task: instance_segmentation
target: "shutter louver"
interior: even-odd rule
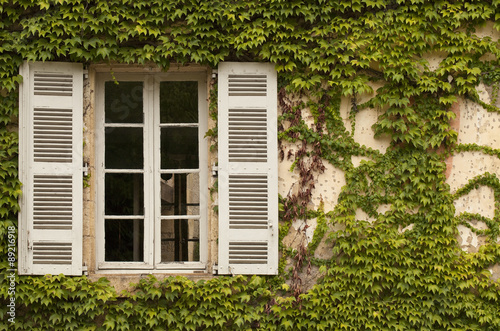
[[[219,250],[218,273],[223,274],[278,274],[278,221],[277,178],[277,99],[276,73],[272,64],[252,63],[221,63],[219,67],[219,184]]]
[[[35,175],[33,186],[33,229],[66,229],[71,230],[72,226],[72,192],[73,188],[71,176],[45,176]]]
[[[57,264],[62,264],[71,265],[72,261],[72,247],[71,243],[53,243],[35,242],[33,245],[33,264],[46,264],[50,265]]]
[[[232,229],[267,229],[268,225],[268,186],[267,175],[258,176],[246,175],[229,175],[229,228]]]
[[[21,197],[21,211],[19,215],[19,274],[51,274],[82,275],[82,181],[83,141],[82,137],[83,123],[83,69],[81,64],[61,63],[29,63],[25,62],[19,70],[24,79],[20,89],[20,178],[23,184],[23,193]]]
[[[244,75],[239,75],[229,74],[228,77],[228,84],[229,96],[267,96],[267,76],[265,75],[248,74]]]
[[[268,257],[268,242],[229,242],[229,264],[268,264],[267,256]]]
[[[229,109],[228,112],[229,127],[228,131],[229,147],[229,162],[267,162],[267,120],[266,109]]]
[[[64,96],[72,96],[73,90],[73,75],[71,74],[45,73],[43,72],[34,72],[34,95]]]
[[[34,109],[34,135],[33,139],[34,147],[34,162],[63,162],[72,163],[72,133],[73,135],[72,111],[67,109]]]

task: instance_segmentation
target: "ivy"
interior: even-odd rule
[[[17,226],[21,185],[18,179],[18,140],[16,131],[18,110],[19,65],[24,61],[69,61],[86,63],[154,63],[166,70],[172,64],[194,63],[216,67],[220,61],[264,61],[274,63],[279,71],[279,106],[278,133],[281,160],[289,160],[298,176],[297,189],[280,198],[280,275],[276,277],[214,277],[204,282],[178,277],[142,279],[132,291],[118,294],[105,279],[93,282],[84,277],[45,276],[17,278],[16,299],[17,314],[14,329],[177,330],[211,329],[320,330],[498,330],[500,326],[500,285],[491,279],[488,268],[500,261],[500,187],[498,174],[486,173],[474,178],[452,195],[445,179],[445,158],[469,150],[500,159],[500,150],[475,144],[460,144],[450,123],[456,115],[450,109],[463,96],[497,113],[496,103],[500,79],[499,42],[476,32],[488,21],[499,31],[500,3],[496,1],[362,0],[321,0],[211,1],[177,0],[165,1],[93,0],[0,0],[0,235],[0,250],[7,256],[7,229]],[[467,213],[456,215],[453,201],[484,185],[494,191],[495,213],[493,218]],[[329,165],[344,173],[345,181],[332,211],[312,204],[318,179]],[[375,136],[390,136],[391,144],[384,153],[356,142],[356,118],[360,111],[377,109],[381,114],[373,128]],[[287,247],[282,240],[293,230],[292,222],[315,219],[317,223],[311,243],[303,239],[298,247]],[[475,254],[463,252],[456,241],[457,228],[460,224],[489,239]],[[4,257],[0,264],[0,318],[6,320],[8,294],[6,272],[8,264]],[[213,80],[210,89],[211,151],[216,152],[217,131],[216,84]],[[319,266],[321,277],[311,289],[305,288],[302,279],[313,266]],[[492,87],[492,103],[481,102],[475,89],[480,82]],[[350,129],[345,126],[341,106],[342,100],[349,100]],[[332,258],[315,257],[320,245],[330,245]],[[470,223],[482,221],[488,229],[478,231]],[[441,59],[436,63],[428,62],[432,55]],[[355,166],[354,157],[364,160]]]

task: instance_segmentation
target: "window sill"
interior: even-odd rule
[[[207,265],[205,263],[193,262],[188,262],[184,263],[166,263],[155,266],[155,267],[141,263],[103,263],[99,265],[98,269],[93,272],[97,274],[177,274],[181,273],[184,274],[193,274],[208,273]]]

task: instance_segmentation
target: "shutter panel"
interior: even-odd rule
[[[83,189],[82,185],[83,139],[83,69],[81,64],[65,63],[25,63],[19,68],[24,80],[20,87],[20,140],[19,167],[23,193],[20,200],[21,210],[19,214],[19,274],[51,274],[82,275],[82,209]]]
[[[222,63],[219,65],[218,102],[219,176],[218,180],[219,194],[219,253],[218,270],[219,274],[278,274],[278,208],[277,175],[277,74],[272,64],[256,63]]]

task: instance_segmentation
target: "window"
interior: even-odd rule
[[[91,159],[95,159],[91,202],[83,200],[83,156],[83,65],[73,63],[25,63],[19,68],[24,80],[20,87],[20,178],[23,184],[19,217],[19,274],[52,274],[81,275],[88,260],[83,259],[83,236],[95,238],[96,246],[87,247],[86,253],[99,272],[122,273],[141,273],[187,271],[208,271],[210,265],[218,274],[276,274],[278,270],[277,127],[276,73],[272,65],[259,63],[221,63],[219,67],[218,90],[218,198],[219,214],[208,220],[209,179],[208,143],[204,138],[207,128],[207,75],[205,71],[165,72],[126,68],[112,75],[109,70],[97,74],[91,78],[95,93],[95,125],[90,133],[95,141]],[[218,259],[207,253],[216,245]],[[93,216],[83,217],[84,206]],[[215,244],[209,247],[209,239]]]
[[[207,261],[207,226],[206,199],[208,191],[207,184],[207,143],[203,136],[207,130],[207,101],[206,72],[192,73],[177,73],[135,74],[117,73],[113,78],[110,74],[98,73],[96,85],[96,153],[97,193],[97,248],[99,269],[133,268],[176,269],[204,269]]]

